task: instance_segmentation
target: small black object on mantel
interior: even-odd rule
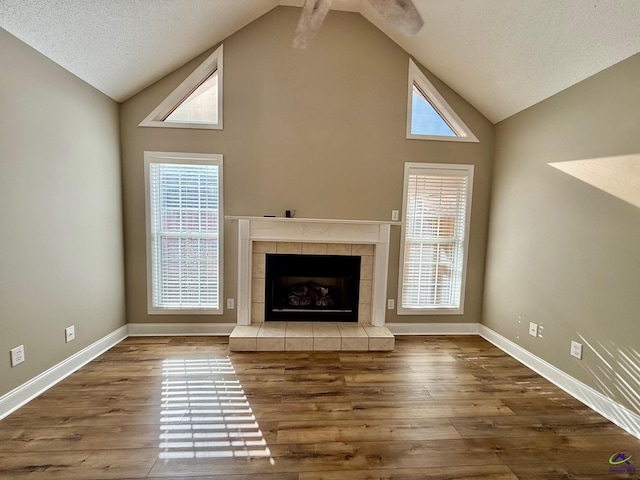
[[[293,218],[295,216],[296,210],[286,210],[285,213],[285,217],[288,218]]]
[[[274,218],[277,216],[273,215],[264,215],[264,217],[269,218]]]

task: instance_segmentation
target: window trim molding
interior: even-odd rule
[[[396,311],[397,315],[460,315],[464,314],[467,269],[468,258],[470,227],[471,220],[474,171],[474,164],[452,164],[432,163],[406,162],[404,167],[403,186],[403,219],[401,229],[400,256],[398,283],[397,307]],[[466,172],[469,179],[468,183],[466,213],[465,218],[465,233],[463,251],[461,279],[460,306],[447,308],[440,307],[407,309],[402,307],[403,279],[405,252],[406,219],[404,217],[407,211],[408,183],[409,173],[416,170],[423,170],[435,175],[441,174]]]
[[[406,137],[408,139],[430,140],[460,142],[480,142],[477,138],[446,101],[411,58],[409,58],[408,86],[407,101],[407,114]],[[413,101],[412,97],[414,84],[416,84],[434,108],[449,125],[456,134],[456,136],[431,135],[415,134],[411,132],[412,115]]]
[[[223,241],[224,237],[223,182],[223,154],[218,154],[144,151],[145,208],[146,248],[147,290],[147,314],[152,315],[222,315],[224,311],[223,303],[224,257]],[[157,307],[153,305],[153,266],[151,228],[151,206],[149,168],[149,163],[195,164],[199,163],[206,164],[217,164],[219,173],[218,184],[219,195],[218,230],[218,270],[219,274],[218,283],[218,293],[219,305],[218,309],[206,308],[189,308]]]
[[[142,127],[182,128],[223,130],[223,45],[220,45],[216,50],[166,97],[138,126]],[[218,71],[218,123],[209,123],[177,122],[167,122],[162,120],[167,116],[181,104],[201,84],[216,70]]]

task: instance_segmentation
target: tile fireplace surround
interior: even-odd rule
[[[230,350],[393,350],[393,336],[384,325],[388,268],[390,227],[400,223],[358,220],[316,219],[269,217],[226,217],[227,220],[238,220],[238,286],[237,325],[230,337]],[[312,322],[264,322],[264,259],[266,253],[299,254],[315,254],[358,255],[362,258],[358,323]]]

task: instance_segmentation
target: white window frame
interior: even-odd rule
[[[480,142],[477,138],[441,95],[413,61],[409,58],[407,109],[406,139],[432,140],[460,142]],[[414,83],[423,94],[427,100],[441,116],[454,132],[457,136],[431,135],[416,134],[411,132],[413,100],[413,89]]]
[[[223,45],[221,45],[195,70],[138,125],[144,127],[210,129],[223,130]],[[217,123],[178,122],[174,121],[165,121],[165,119],[205,81],[217,70],[218,76],[218,82],[217,86],[218,92],[218,119]]]
[[[466,280],[469,237],[472,201],[474,166],[459,164],[442,164],[407,162],[404,169],[403,198],[403,218],[401,230],[400,262],[399,269],[397,315],[452,315],[464,313],[464,304]],[[403,303],[404,269],[408,202],[408,186],[409,176],[416,173],[425,175],[442,176],[467,176],[468,180],[467,185],[464,227],[462,268],[461,275],[459,302],[457,307],[445,307],[439,306],[414,308],[404,308]]]
[[[145,193],[146,229],[147,290],[147,308],[148,314],[162,314],[166,315],[177,314],[214,315],[223,314],[223,307],[222,303],[224,270],[223,269],[223,240],[224,236],[223,227],[224,220],[223,207],[223,155],[218,154],[187,153],[144,151]],[[152,215],[152,204],[150,182],[150,165],[155,163],[197,165],[218,165],[218,252],[218,308],[198,308],[166,307],[154,305],[154,272],[152,227],[151,223]]]

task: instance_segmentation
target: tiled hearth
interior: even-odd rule
[[[386,351],[394,349],[395,338],[386,327],[374,327],[367,323],[354,322],[344,323],[322,322],[266,322],[253,324],[248,326],[236,326],[229,339],[229,350],[234,351]]]
[[[351,351],[393,350],[395,338],[384,325],[389,237],[390,222],[336,220],[322,219],[294,219],[247,217],[226,217],[238,221],[239,256],[238,273],[238,324],[230,336],[229,347],[231,351],[310,351],[314,350]],[[358,309],[358,322],[284,322],[264,321],[265,257],[266,253],[281,254],[334,255],[356,255],[361,257],[360,290]]]

